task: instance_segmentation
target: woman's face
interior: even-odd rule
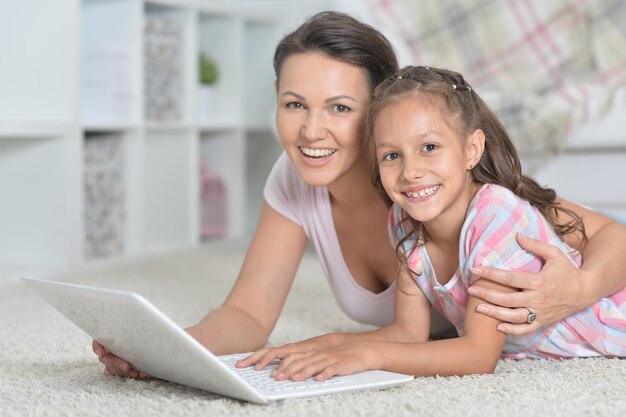
[[[354,166],[357,161],[364,161],[363,126],[369,102],[370,90],[365,71],[359,67],[339,61],[320,53],[293,54],[285,59],[281,69],[277,89],[276,127],[281,141],[292,162],[306,183],[315,186],[329,186],[339,179]]]

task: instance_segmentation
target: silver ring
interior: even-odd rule
[[[530,324],[530,323],[534,322],[537,318],[537,314],[527,307],[525,307],[528,312],[529,312],[526,319],[526,322]]]

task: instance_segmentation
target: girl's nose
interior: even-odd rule
[[[403,166],[402,173],[405,179],[410,181],[417,178],[421,178],[424,174],[424,170],[421,162],[414,158],[403,158]]]
[[[325,138],[327,134],[327,128],[325,119],[321,112],[311,110],[309,111],[302,127],[302,136],[306,139],[312,141],[320,140]]]

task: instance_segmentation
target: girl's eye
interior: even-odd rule
[[[422,149],[427,152],[431,152],[437,149],[439,147],[435,144],[425,144]]]
[[[298,109],[303,108],[303,107],[302,103],[298,102],[290,102],[286,104],[286,107],[290,109]]]
[[[382,160],[388,161],[392,161],[397,159],[399,158],[399,154],[394,152],[388,152],[390,153],[385,153],[382,158]]]
[[[348,107],[344,105],[338,104],[332,106],[332,110],[337,113],[346,113],[350,111],[351,109]]]

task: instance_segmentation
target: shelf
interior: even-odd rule
[[[200,137],[199,156],[204,162],[210,174],[220,177],[226,184],[227,236],[232,237],[242,237],[245,232],[245,222],[240,221],[246,216],[245,177],[246,173],[245,158],[239,158],[235,156],[246,154],[246,144],[242,139],[242,133],[238,131],[224,130],[225,131],[203,132]]]
[[[78,199],[79,169],[77,162],[79,153],[79,143],[76,135],[64,135],[59,137],[38,139],[5,139],[0,142],[0,231],[0,269],[12,265],[61,265],[76,262],[79,242],[77,235],[80,203]]]
[[[71,134],[77,131],[81,127],[76,123],[72,123],[37,121],[27,121],[19,123],[0,123],[0,141],[4,138],[12,139],[21,138],[48,138]]]
[[[247,21],[245,25],[245,41],[246,49],[244,66],[245,70],[245,116],[246,126],[265,125],[273,125],[276,102],[275,98],[276,94],[274,84],[275,76],[273,66],[273,57],[275,46],[278,42],[282,34],[274,21]]]
[[[196,114],[196,118],[203,123],[222,125],[235,124],[242,120],[242,114],[240,102],[240,97],[242,85],[241,78],[242,55],[241,48],[241,22],[237,19],[228,15],[217,15],[200,11],[198,15],[197,32],[197,55],[194,62],[197,62],[198,57],[202,52],[218,63],[219,78],[213,90],[212,101],[216,103],[207,114]],[[197,96],[199,87],[197,82],[193,87]]]
[[[246,166],[248,170],[246,178],[246,196],[248,197],[246,207],[246,216],[250,219],[256,219],[261,210],[263,199],[263,191],[265,183],[274,164],[282,152],[283,148],[272,129],[260,129],[252,131],[247,130],[247,155]],[[251,235],[254,231],[256,224],[252,221],[247,224],[247,234]]]
[[[120,133],[90,133],[85,135],[83,143],[83,237],[83,254],[86,260],[118,256],[125,254],[127,230],[126,188],[125,152],[124,135]]]
[[[0,278],[29,274],[44,277],[105,262],[198,245],[206,219],[220,220],[226,228],[209,228],[206,235],[225,240],[245,237],[259,210],[264,180],[281,148],[274,135],[274,77],[271,58],[279,38],[308,15],[325,6],[325,2],[278,0],[54,0],[21,0],[0,5],[0,48],[3,52],[0,73]],[[201,52],[216,60],[221,73],[206,111],[199,108],[198,58]],[[206,212],[206,201],[219,203]],[[217,191],[218,201],[207,190]],[[199,171],[204,164],[210,175]]]
[[[142,128],[142,125],[138,124],[127,124],[119,123],[121,124],[112,123],[110,124],[86,124],[81,127],[86,132],[91,132],[96,133],[100,132],[104,133],[111,132],[119,132],[134,131]]]
[[[141,9],[139,3],[131,0],[112,0],[108,1],[83,1],[81,9],[81,32],[82,46],[80,55],[82,68],[81,75],[81,120],[86,125],[135,125],[141,123],[141,94],[140,71],[141,49],[139,25],[141,21]]]
[[[0,68],[0,125],[15,123],[25,123],[31,120],[44,120],[63,123],[75,120],[78,109],[78,87],[75,80],[79,78],[79,66],[77,53],[79,29],[77,15],[77,8],[74,0],[61,0],[53,2],[41,1],[36,2],[30,1],[3,2],[0,6],[0,49],[2,53]]]
[[[192,59],[194,55],[193,30],[193,19],[190,11],[173,4],[162,2],[147,2],[144,8],[143,46],[144,117],[147,123],[188,123],[192,120],[191,111],[191,99],[193,88],[192,77],[195,72],[192,66],[196,63]]]
[[[198,161],[194,158],[196,150],[196,137],[190,133],[181,133],[151,132],[146,135],[144,154],[143,202],[144,206],[143,231],[145,248],[149,251],[183,247],[197,243],[197,186]]]

